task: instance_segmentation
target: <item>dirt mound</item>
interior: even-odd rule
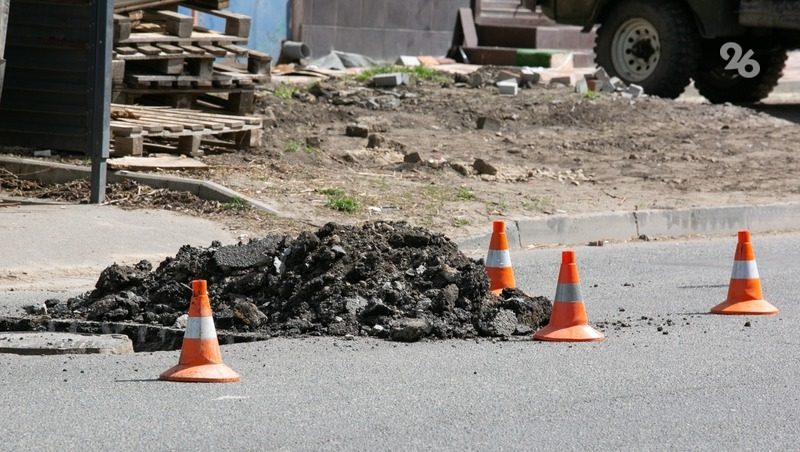
[[[483,262],[467,258],[447,237],[402,223],[374,222],[358,227],[329,223],[315,233],[303,232],[296,238],[274,234],[245,244],[223,246],[215,242],[209,248],[182,247],[175,257],[166,259],[153,271],[150,262],[143,261],[135,266],[112,265],[102,272],[94,291],[65,302],[50,302],[51,315],[109,321],[131,321],[172,326],[183,322],[190,295],[189,282],[193,279],[207,279],[217,328],[239,331],[258,331],[273,335],[323,334],[338,335],[368,335],[412,342],[424,337],[453,338],[526,334],[549,319],[550,303],[546,298],[531,298],[517,290],[507,290],[498,298],[489,292]]]

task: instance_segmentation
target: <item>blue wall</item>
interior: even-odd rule
[[[270,54],[276,62],[280,51],[280,44],[283,39],[287,39],[290,33],[289,18],[290,0],[239,0],[231,2],[231,6],[228,11],[244,14],[252,17],[252,25],[248,48]],[[224,30],[224,19],[200,13],[199,25],[212,29],[220,31]]]

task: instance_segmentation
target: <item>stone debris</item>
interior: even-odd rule
[[[50,301],[52,317],[107,321],[121,321],[184,328],[190,296],[190,280],[207,279],[217,328],[224,331],[253,332],[274,336],[297,335],[373,336],[401,341],[414,341],[424,338],[460,338],[525,334],[549,320],[550,302],[545,297],[532,298],[517,290],[505,290],[499,297],[490,294],[483,262],[468,258],[446,237],[405,223],[371,222],[359,227],[329,223],[314,233],[305,232],[296,238],[280,235],[271,235],[242,244],[223,246],[217,242],[206,248],[183,246],[176,256],[164,260],[155,269],[145,260],[134,266],[112,265],[102,272],[94,291],[66,301]]]
[[[345,135],[349,137],[367,138],[370,132],[369,127],[361,124],[351,124],[346,126]]]
[[[410,82],[410,77],[408,73],[401,73],[378,74],[372,77],[372,85],[376,87],[389,88],[396,87],[402,85],[408,85]]]
[[[501,127],[501,122],[496,119],[489,117],[479,117],[477,120],[476,127],[480,130],[499,131]]]
[[[502,95],[517,96],[519,87],[518,85],[518,81],[514,78],[509,79],[497,82],[496,85],[499,89],[500,94]]]

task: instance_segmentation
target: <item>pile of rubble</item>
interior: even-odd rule
[[[183,247],[175,257],[166,259],[154,270],[149,262],[143,261],[134,266],[111,265],[102,272],[94,291],[66,301],[49,300],[45,308],[53,317],[108,321],[124,321],[180,327],[185,325],[190,294],[189,281],[199,278],[208,280],[217,328],[241,332],[253,331],[271,335],[323,335],[348,336],[366,335],[402,341],[415,341],[425,337],[445,338],[498,337],[529,333],[549,318],[550,302],[544,297],[532,298],[517,290],[506,290],[498,297],[490,293],[483,263],[466,257],[449,238],[404,223],[373,222],[359,227],[328,224],[314,233],[305,232],[294,238],[282,235],[272,235],[244,244],[225,246],[215,242],[208,248]]]

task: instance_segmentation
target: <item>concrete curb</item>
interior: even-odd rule
[[[800,229],[800,203],[776,203],[776,204],[665,210],[653,210],[591,214],[550,216],[545,218],[507,220],[507,232],[510,246],[522,248],[532,244],[554,244],[575,245],[597,240],[610,240],[625,241],[635,239],[642,235],[649,237],[732,234],[741,229],[748,229],[753,232],[783,231]],[[455,241],[463,249],[479,249],[487,247],[492,233],[488,233]]]
[[[266,203],[253,199],[235,191],[213,182],[179,177],[175,176],[138,173],[127,171],[108,171],[108,183],[116,183],[126,179],[133,180],[141,184],[155,188],[189,192],[203,199],[222,202],[230,202],[237,198],[243,200],[258,210],[281,216],[278,210]],[[44,184],[51,184],[64,183],[79,179],[89,179],[91,172],[90,168],[81,166],[35,160],[31,159],[8,157],[0,157],[0,168],[4,168],[24,179],[35,180]]]

